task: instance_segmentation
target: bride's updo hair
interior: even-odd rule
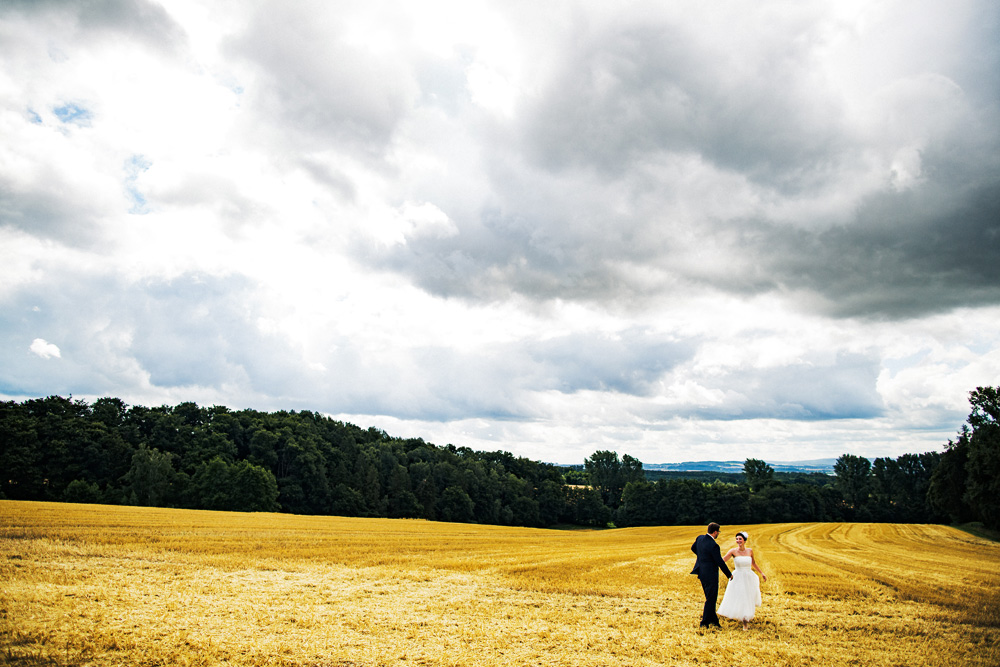
[[[748,534],[744,531],[741,531],[737,532],[737,535],[743,537],[745,544],[748,540]]]

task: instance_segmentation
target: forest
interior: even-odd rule
[[[366,429],[309,411],[264,412],[184,403],[174,406],[129,406],[116,397],[90,402],[57,396],[0,403],[0,498],[259,512],[401,518],[536,527],[673,525],[837,521],[936,523],[980,522],[989,529],[1000,529],[1000,401],[995,387],[980,387],[970,393],[971,414],[943,451],[870,459],[845,453],[837,460],[833,475],[776,473],[765,461],[747,458],[741,475],[648,478],[638,458],[599,450],[585,460],[582,470],[535,461],[502,451],[488,452],[394,437],[374,427]]]

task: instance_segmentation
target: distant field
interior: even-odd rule
[[[0,501],[0,663],[14,665],[303,665],[331,667],[391,665],[824,665],[1000,665],[1000,545],[940,525],[794,524],[725,527],[720,541],[727,550],[737,529],[746,528],[765,574],[764,602],[749,632],[723,618],[724,630],[703,632],[697,628],[702,600],[689,546],[704,527],[643,528],[602,531],[557,531],[380,519],[359,519]]]

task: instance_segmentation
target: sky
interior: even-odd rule
[[[91,401],[106,395],[145,407],[185,402],[262,410],[310,410],[397,436],[572,465],[604,449],[649,463],[756,458],[777,462],[857,455],[872,458],[942,450],[969,414],[968,392],[1000,381],[1000,5],[993,0],[902,1],[448,2],[233,0],[3,0],[0,11],[0,399],[13,400],[58,395]]]

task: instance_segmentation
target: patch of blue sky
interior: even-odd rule
[[[126,196],[131,204],[129,213],[139,215],[149,213],[146,197],[140,192],[137,185],[137,181],[141,173],[145,172],[151,166],[151,162],[141,154],[131,156],[124,164],[125,178],[124,183]]]
[[[42,117],[34,110],[28,107],[27,111],[27,115],[30,122],[34,124],[42,124]]]
[[[53,112],[60,121],[65,124],[71,124],[83,127],[89,126],[93,116],[90,110],[74,103],[67,103],[60,106],[53,108]]]

